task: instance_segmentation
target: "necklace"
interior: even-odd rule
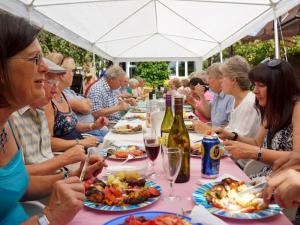
[[[55,101],[60,104],[64,103],[63,102],[63,98],[61,94],[59,97],[55,97]]]
[[[6,130],[4,127],[0,133],[0,151],[4,151],[3,152],[5,151],[4,147],[8,139],[8,135]]]

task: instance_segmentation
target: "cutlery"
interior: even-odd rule
[[[91,154],[91,150],[90,152],[88,148],[88,150],[87,155],[85,159],[83,167],[79,178],[80,178],[81,181],[83,181],[85,176],[86,171],[88,166],[89,160]]]
[[[250,193],[250,194],[259,192],[261,191],[266,187],[267,183],[266,181],[265,181],[250,187],[247,189],[238,193],[240,195],[242,195]]]
[[[135,156],[134,155],[129,153],[125,161],[124,161],[119,165],[124,165],[126,163],[130,160],[135,158]]]

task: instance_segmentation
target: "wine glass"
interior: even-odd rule
[[[175,180],[179,173],[182,161],[182,153],[180,149],[176,148],[170,148],[163,146],[163,155],[162,153],[163,159],[163,167],[165,175],[165,178],[169,181],[170,189],[171,191],[169,195],[164,198],[168,201],[173,202],[180,199],[180,197],[175,195],[173,189],[173,187]]]
[[[152,129],[143,129],[143,138],[146,152],[149,160],[150,168],[151,173],[153,173],[151,177],[151,178],[155,178],[155,173],[154,169],[155,161],[158,156],[160,148],[159,139],[159,138],[156,133],[156,130]]]

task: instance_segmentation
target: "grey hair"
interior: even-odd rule
[[[121,76],[125,76],[126,74],[124,70],[119,66],[112,66],[106,71],[106,75],[107,79],[111,79],[116,78]]]
[[[207,71],[207,75],[211,77],[213,77],[219,79],[223,77],[222,73],[220,69],[221,63],[213,63],[212,65],[208,67]]]
[[[236,80],[239,86],[242,90],[249,90],[251,83],[248,77],[248,74],[250,70],[250,66],[246,59],[242,57],[237,55],[232,57],[228,59],[222,64],[221,63],[220,69],[223,75],[228,77],[233,80]]]
[[[129,80],[129,83],[130,85],[139,84],[139,81],[136,79],[133,78]]]

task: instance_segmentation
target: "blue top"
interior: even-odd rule
[[[213,99],[211,103],[211,116],[212,126],[215,127],[227,125],[229,121],[229,117],[232,110],[232,106],[234,99],[234,97],[230,95],[224,94],[223,92],[219,93],[220,94],[215,93]]]
[[[29,177],[26,169],[23,162],[21,152],[19,149],[15,155],[8,164],[3,167],[0,167],[0,202],[1,200],[0,207],[0,225],[14,225],[19,224],[23,222],[28,219],[28,216],[21,205],[20,205],[19,201],[23,196],[28,186]]]

